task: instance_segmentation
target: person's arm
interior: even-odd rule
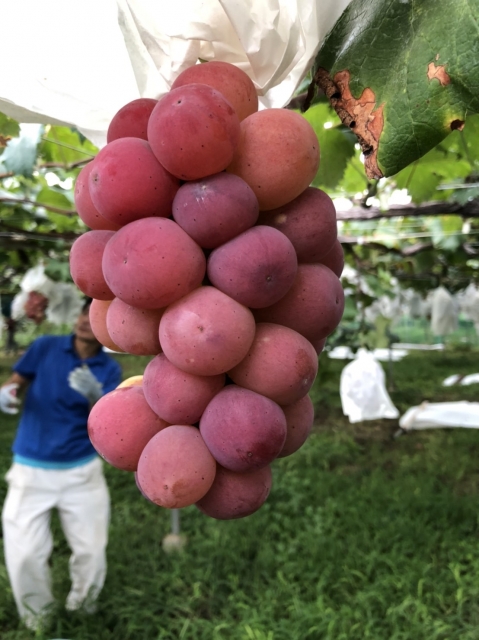
[[[29,382],[29,380],[18,373],[14,372],[5,383],[0,386],[0,410],[5,413],[11,414],[15,414],[19,411],[18,406],[20,402],[18,395],[25,389]]]
[[[19,373],[13,372],[6,382],[4,382],[1,386],[5,386],[9,384],[14,384],[18,385],[18,389],[20,392],[24,390],[30,381]]]

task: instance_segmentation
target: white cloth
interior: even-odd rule
[[[453,297],[445,288],[441,286],[434,290],[432,296],[431,323],[431,330],[434,336],[445,336],[451,333],[457,329],[457,309]]]
[[[241,68],[252,78],[264,107],[281,107],[286,104],[310,68],[322,41],[351,0],[242,0],[176,0],[172,2],[152,0],[45,0],[17,0],[2,3],[2,25],[21,25],[21,39],[14,28],[4,29],[0,41],[0,59],[16,61],[14,65],[3,64],[0,71],[0,111],[22,122],[60,123],[75,126],[99,147],[105,143],[108,124],[118,109],[131,100],[143,97],[157,98],[166,93],[180,72],[202,59],[230,62]],[[55,38],[46,38],[44,33],[55,33]]]
[[[460,374],[454,374],[448,377],[443,381],[442,386],[452,386],[458,384],[462,386],[466,386],[479,383],[479,373],[472,374],[466,375],[462,377]]]
[[[19,614],[30,628],[36,628],[54,600],[51,590],[51,581],[48,560],[54,547],[50,526],[50,513],[53,508],[58,508],[61,525],[72,552],[69,563],[71,586],[66,605],[67,609],[77,609],[94,601],[102,588],[106,573],[106,553],[110,507],[109,494],[103,474],[101,458],[97,458],[86,464],[69,469],[59,470],[36,468],[14,463],[5,476],[9,486],[2,513],[5,559],[9,577]]]
[[[372,420],[384,418],[393,419],[399,417],[399,412],[392,402],[386,389],[384,370],[372,353],[364,349],[359,349],[355,359],[342,370],[340,381],[340,396],[344,415],[348,416],[351,424],[365,420]]]
[[[7,414],[15,414],[19,412],[18,404],[20,404],[20,400],[16,395],[19,388],[19,384],[15,383],[10,383],[0,387],[0,411],[1,411]]]
[[[405,430],[436,428],[455,428],[459,427],[479,429],[479,402],[458,401],[454,402],[430,403],[425,400],[421,405],[409,408],[399,421],[400,427]]]

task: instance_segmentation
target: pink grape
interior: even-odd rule
[[[256,329],[255,338],[246,356],[241,362],[227,373],[236,384],[261,394],[282,405],[292,404],[308,393],[315,379],[318,368],[318,358],[313,346],[303,336],[289,328],[278,324],[264,323],[258,323]]]
[[[304,117],[293,111],[286,109],[264,109],[249,116],[241,122],[241,133],[240,142],[232,161],[227,167],[227,171],[239,176],[248,183],[258,198],[261,211],[275,209],[293,200],[310,185],[319,167],[319,144],[314,130]]]
[[[168,218],[171,214],[171,206],[175,195],[179,187],[179,180],[166,171],[155,157],[147,141],[132,137],[125,137],[114,140],[105,146],[97,155],[89,177],[89,190],[93,204],[102,215],[110,221],[122,226],[135,220],[155,216]]]
[[[146,401],[141,386],[129,386],[116,389],[106,394],[93,406],[88,419],[88,433],[91,441],[96,450],[108,463],[117,468],[128,471],[136,471],[141,452],[154,435],[168,426],[168,423],[155,414]]]
[[[112,300],[106,301],[93,299],[90,308],[89,315],[90,325],[93,333],[97,340],[104,346],[114,351],[120,352],[124,351],[119,346],[114,343],[107,329],[106,319],[108,310],[111,304]]]
[[[337,232],[336,211],[332,200],[323,190],[312,187],[308,187],[292,201],[276,209],[262,213],[259,219],[259,224],[270,225],[283,233],[290,239],[297,253],[298,263],[312,263],[319,262],[332,248],[337,238]]]
[[[200,431],[206,445],[213,456],[221,466],[236,472],[245,472],[264,467],[277,457],[284,444],[286,436],[286,418],[280,406],[275,402],[259,393],[234,385],[228,385],[211,400],[200,419]]]
[[[102,261],[106,245],[111,238],[115,235],[115,231],[99,230],[91,230],[79,236],[74,242],[70,251],[70,270],[72,278],[79,289],[86,295],[93,298],[101,300],[111,300],[115,297],[108,285],[105,279],[102,269]]]
[[[192,426],[178,425],[173,425],[157,433],[146,445],[140,457],[137,472],[138,482],[143,493],[153,502],[159,506],[170,508],[182,508],[193,504],[202,498],[212,486],[216,472],[216,462],[208,450],[198,429]]]
[[[172,89],[188,84],[195,83],[205,84],[219,91],[232,105],[240,121],[258,110],[258,99],[255,87],[249,76],[239,68],[229,63],[221,61],[212,61],[206,63],[193,65],[182,72],[173,83]]]
[[[251,311],[214,287],[205,286],[195,290],[167,308],[161,319],[159,332],[162,349],[169,361],[183,371],[197,375],[207,376],[221,374],[237,364],[244,358],[253,341],[255,333],[255,322]]]
[[[164,354],[160,354],[150,361],[145,370],[143,380],[143,388],[146,400],[155,413],[172,424],[194,424],[199,420],[205,408],[212,399],[223,387],[225,383],[225,375],[221,374],[213,376],[198,376],[182,371],[169,362]]]
[[[206,261],[202,249],[172,220],[153,217],[135,221],[119,230],[106,246],[103,258],[103,271],[106,281],[116,297],[133,306],[144,309],[160,309],[181,298],[201,285],[206,269]]]
[[[258,510],[265,502],[270,492],[272,481],[271,467],[267,466],[245,473],[238,473],[224,468],[218,465],[214,482],[207,494],[196,503],[196,507],[203,513],[215,519],[226,520],[242,518],[250,515]]]
[[[320,338],[322,339],[312,340],[311,343],[315,349],[318,355],[320,355],[324,349],[326,342],[326,338]]]
[[[107,330],[113,341],[121,347],[123,351],[136,355],[155,355],[160,353],[161,349],[159,338],[159,325],[164,309],[138,309],[115,297],[108,309],[106,318]]]
[[[344,267],[344,250],[338,239],[334,244],[332,248],[319,262],[323,264],[332,270],[339,279],[342,274]]]
[[[207,275],[212,284],[238,302],[251,308],[268,307],[282,298],[291,287],[295,279],[297,268],[297,260],[294,248],[289,239],[279,231],[271,227],[261,225],[253,227],[217,248],[210,255],[207,262]]]
[[[120,226],[103,217],[95,207],[92,202],[89,190],[89,179],[90,173],[93,167],[93,160],[83,167],[75,180],[74,195],[75,206],[79,216],[84,223],[93,230],[118,230]]]
[[[259,211],[258,201],[251,188],[238,176],[222,172],[196,181],[188,182],[182,185],[175,196],[172,208],[174,220],[203,248],[212,249],[226,242],[254,225],[258,219]]]
[[[315,343],[331,334],[340,322],[344,309],[344,293],[340,282],[336,275],[323,264],[299,264],[294,284],[287,293],[280,301],[269,307],[255,311],[255,317],[258,322],[272,322],[289,327],[307,338],[310,342]]]
[[[146,98],[139,98],[128,103],[119,109],[110,122],[107,132],[107,144],[119,138],[128,137],[135,137],[147,140],[147,127],[149,118],[153,109],[156,105],[158,101],[154,99]]]
[[[287,424],[287,431],[286,440],[282,449],[278,456],[279,458],[288,456],[297,451],[305,442],[310,434],[314,419],[314,407],[310,397],[307,395],[294,403],[286,406],[281,406],[285,415]]]
[[[230,103],[218,91],[204,84],[188,84],[171,90],[159,100],[150,117],[148,125],[148,139],[154,154],[167,171],[183,180],[195,180],[223,171],[231,162],[239,140],[240,130],[239,119]]]

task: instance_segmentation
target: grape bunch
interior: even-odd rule
[[[169,92],[159,100],[137,99],[122,107],[110,122],[106,145],[80,173],[74,186],[77,211],[89,229],[72,246],[70,260],[72,278],[83,293],[93,298],[90,316],[93,332],[102,344],[113,350],[152,357],[141,376],[102,397],[92,409],[88,424],[90,439],[100,455],[113,466],[134,473],[139,492],[149,500],[164,508],[179,508],[194,504],[206,515],[219,519],[243,518],[259,509],[270,493],[272,460],[293,454],[305,443],[313,423],[313,406],[308,394],[318,370],[318,358],[327,338],[341,320],[345,301],[339,278],[345,261],[338,241],[335,208],[327,193],[309,186],[319,167],[319,144],[311,125],[298,113],[284,109],[258,109],[258,98],[252,81],[242,70],[226,62],[209,62],[193,66],[180,74]]]

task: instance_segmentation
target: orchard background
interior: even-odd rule
[[[350,426],[340,409],[339,378],[344,362],[329,360],[326,353],[320,358],[320,372],[311,393],[316,413],[314,431],[299,453],[273,464],[273,489],[263,509],[242,521],[221,522],[206,518],[192,506],[182,510],[182,529],[189,541],[182,553],[165,555],[160,542],[170,529],[170,515],[140,497],[132,475],[109,467],[106,471],[112,494],[112,520],[108,578],[95,615],[67,614],[60,605],[46,637],[111,640],[173,639],[242,640],[363,640],[478,640],[479,523],[477,505],[479,478],[475,456],[479,441],[475,430],[443,430],[415,433],[394,440],[397,421],[373,421]],[[421,1],[423,22],[395,13],[376,23],[382,6],[408,12],[414,3],[354,0],[321,48],[315,64],[287,108],[303,110],[307,99],[311,104],[304,114],[316,131],[321,147],[321,166],[312,184],[325,190],[336,202],[340,237],[349,267],[359,276],[345,283],[349,290],[344,321],[328,343],[374,346],[389,344],[395,334],[404,340],[432,342],[425,324],[393,325],[387,318],[371,326],[364,311],[382,296],[393,296],[398,287],[414,289],[423,294],[442,284],[454,293],[477,281],[479,266],[479,120],[477,100],[477,38],[472,27],[478,3],[452,2]],[[86,228],[74,210],[73,183],[80,170],[99,150],[74,127],[20,123],[0,113],[0,293],[5,314],[26,270],[43,260],[49,278],[70,283],[68,257],[70,245]],[[476,400],[476,387],[442,387],[447,375],[477,373],[477,337],[470,323],[463,323],[462,332],[450,337],[442,353],[411,354],[394,365],[394,382],[389,376],[390,396],[400,412],[423,401]],[[368,86],[386,107],[381,145],[365,142],[361,122],[352,121],[345,98],[344,78],[336,75],[345,66],[351,71],[350,86],[356,98]],[[35,637],[19,624],[4,567],[0,567],[0,636],[9,640]],[[68,591],[67,564],[69,551],[55,520],[56,542],[53,558],[54,590],[61,603]],[[17,418],[2,415],[0,473],[6,473]],[[20,350],[41,332],[66,332],[68,327],[21,323],[16,336]],[[149,358],[117,356],[126,378],[143,370]],[[404,103],[403,89],[424,73],[433,101],[418,91]],[[0,355],[1,379],[6,377],[15,356]],[[429,56],[434,67],[424,70],[421,56]],[[437,59],[433,48],[440,41],[445,50]],[[371,169],[369,144],[377,152]],[[319,85],[317,94],[307,89]]]
[[[351,426],[341,412],[338,389],[343,361],[322,360],[323,371],[312,390],[317,415],[311,436],[303,447],[291,457],[275,461],[273,468],[273,489],[261,510],[244,520],[218,521],[206,517],[193,506],[181,511],[181,526],[189,541],[182,553],[165,555],[160,542],[170,530],[170,514],[140,497],[132,474],[105,466],[112,497],[112,510],[107,579],[95,616],[66,613],[61,605],[68,592],[68,549],[56,518],[53,563],[54,592],[60,602],[47,635],[35,635],[20,626],[3,564],[0,569],[0,636],[5,640],[68,638],[79,640],[292,640],[385,640],[477,640],[479,619],[477,574],[479,570],[478,474],[477,459],[479,444],[477,431],[465,429],[418,432],[393,440],[397,421],[373,421]],[[390,395],[401,412],[427,398],[438,400],[477,400],[476,386],[442,388],[442,380],[451,373],[477,371],[477,352],[447,350],[442,353],[412,354],[395,364],[396,391]],[[16,418],[2,415],[0,471],[3,475],[11,462],[10,450]],[[125,377],[137,372],[146,359],[118,355]],[[12,359],[2,357],[0,374],[5,377]]]

